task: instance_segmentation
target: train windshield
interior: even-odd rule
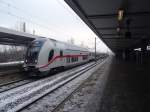
[[[26,60],[25,59],[26,63],[37,63],[38,56],[41,48],[43,45],[45,41],[41,40],[39,41],[33,41],[29,46],[27,51]]]

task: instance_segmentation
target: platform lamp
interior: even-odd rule
[[[118,25],[116,29],[116,30],[118,34],[119,35],[121,31],[122,25],[123,22],[122,22],[124,18],[124,16],[125,10],[123,8],[119,8],[117,14]]]
[[[120,8],[118,11],[118,13],[117,18],[120,23],[124,18],[124,9]]]

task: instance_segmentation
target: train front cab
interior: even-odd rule
[[[30,45],[28,47],[27,52],[25,58],[25,63],[23,67],[24,67],[25,72],[27,72],[31,74],[29,75],[33,75],[33,76],[40,73],[38,68],[36,66],[38,63],[38,59],[40,51],[45,42],[45,40],[44,39],[40,39],[38,40],[32,41]]]

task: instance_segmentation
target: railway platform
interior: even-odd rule
[[[100,112],[148,112],[150,109],[149,110],[150,95],[149,97],[150,91],[150,74],[149,64],[138,64],[134,62],[129,61],[125,61],[117,59],[113,59],[112,63],[110,67],[108,80],[102,96],[102,101],[100,105]]]

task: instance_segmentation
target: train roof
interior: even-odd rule
[[[65,42],[59,41],[54,39],[48,38],[49,40],[56,43],[57,45],[58,46],[62,48],[63,49],[69,50],[73,50],[80,51],[78,50],[82,51],[81,50],[86,52],[89,51],[88,49],[75,45]]]
[[[86,51],[84,52],[90,51],[88,49],[75,45],[69,43],[56,40],[51,38],[42,37],[35,39],[38,40],[36,39],[41,40],[45,40],[43,39],[51,41],[53,43],[55,43],[53,44],[60,48],[63,49],[69,50],[80,51]]]

